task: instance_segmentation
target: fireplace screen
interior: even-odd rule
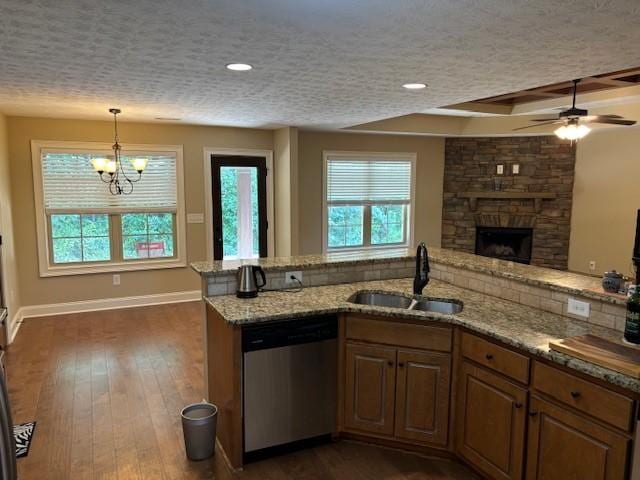
[[[476,242],[475,253],[478,255],[506,260],[525,264],[529,264],[531,260],[532,242],[533,229],[527,228],[478,227],[477,227],[476,234]]]

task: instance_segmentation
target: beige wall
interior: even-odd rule
[[[444,159],[444,138],[395,135],[381,135],[346,133],[332,133],[303,131],[299,133],[298,180],[298,198],[299,248],[300,254],[313,254],[322,252],[323,150],[386,152],[402,152],[417,153],[416,180],[416,205],[414,235],[415,242],[424,241],[429,245],[440,246],[441,236]]]
[[[593,132],[578,143],[577,150],[569,260],[569,269],[590,274],[589,261],[596,260],[596,274],[613,269],[632,275],[633,271],[631,260],[634,242],[637,211],[640,207],[640,127],[604,129]],[[640,110],[633,116],[628,117],[640,120]]]
[[[298,152],[298,129],[294,127],[285,127],[274,131],[274,178],[275,190],[274,194],[275,224],[275,256],[288,256],[297,254],[297,243],[298,229],[297,220],[298,216],[297,201],[297,174]]]
[[[8,117],[13,208],[15,223],[15,237],[20,275],[20,292],[22,305],[34,305],[195,290],[200,288],[199,278],[189,267],[172,269],[131,272],[121,272],[121,286],[112,286],[112,274],[97,274],[48,278],[39,278],[38,267],[30,140],[53,140],[110,142],[113,134],[111,122],[63,120],[17,117]],[[120,128],[121,142],[127,143],[183,145],[185,172],[186,213],[204,213],[203,147],[273,149],[273,131],[232,128],[178,125],[122,123]],[[187,224],[187,262],[206,259],[205,224]]]
[[[18,311],[21,305],[20,287],[15,249],[14,228],[13,224],[15,219],[12,214],[12,204],[11,193],[12,185],[10,173],[8,131],[7,118],[0,113],[0,232],[2,236],[3,243],[2,247],[4,291],[5,299],[8,309],[10,321],[8,327],[12,327],[12,320]]]

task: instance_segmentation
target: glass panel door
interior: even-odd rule
[[[266,216],[266,162],[264,158],[254,157],[226,157],[212,156],[213,191],[214,259],[244,259],[262,257],[267,255],[266,234],[267,223]]]

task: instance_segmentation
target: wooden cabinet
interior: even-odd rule
[[[572,413],[568,410],[534,396],[531,401],[528,442],[527,480],[610,480],[627,478],[627,459],[630,441],[627,437],[599,425],[581,416]]]
[[[343,420],[345,430],[354,433],[364,433],[408,443],[445,448],[448,440],[450,386],[451,382],[451,355],[447,352],[405,348],[407,343],[413,346],[417,338],[423,344],[432,345],[442,350],[451,349],[451,331],[440,327],[427,327],[409,324],[405,329],[399,328],[391,337],[379,334],[389,325],[396,327],[393,323],[356,317],[353,323],[347,322],[344,356],[345,377],[343,385],[344,407]],[[398,343],[394,346],[372,343],[363,343],[363,337],[388,342],[392,337]],[[402,342],[405,333],[412,327],[415,331],[409,342]],[[422,336],[423,332],[429,332],[433,335],[428,338]]]
[[[521,479],[524,460],[527,390],[490,371],[465,361],[462,365],[460,382],[457,414],[456,441],[458,453],[490,477],[496,479]]]
[[[450,366],[450,355],[440,353],[420,352],[399,350],[397,354],[397,371],[395,436],[399,438],[444,446],[447,442],[448,437]]]
[[[347,343],[345,355],[346,370],[345,389],[345,427],[365,432],[387,435],[392,435],[394,430],[395,385],[396,373],[396,349],[378,346],[367,346]]]

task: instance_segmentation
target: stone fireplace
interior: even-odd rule
[[[560,269],[567,269],[575,156],[575,147],[552,136],[527,137],[471,138],[447,138],[445,145],[445,165],[443,211],[442,247],[524,263]],[[505,175],[497,175],[497,165],[504,165]],[[513,164],[519,164],[519,174],[512,175]]]
[[[531,260],[532,243],[533,229],[529,228],[479,227],[476,228],[476,242],[475,253],[482,256],[491,257],[525,264],[529,264]]]

